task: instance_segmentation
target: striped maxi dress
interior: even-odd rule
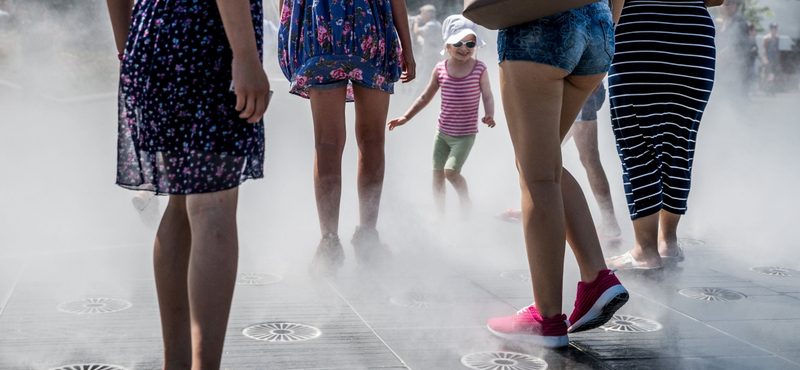
[[[651,215],[663,209],[674,214],[685,214],[691,179],[691,172],[698,128],[713,86],[715,66],[714,24],[701,0],[627,0],[615,32],[616,50],[609,73],[609,88],[611,120],[623,169],[623,181],[631,219]]]

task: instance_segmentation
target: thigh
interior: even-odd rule
[[[573,125],[572,131],[576,146],[580,154],[583,155],[596,152],[598,151],[597,132],[597,121],[578,121]]]
[[[564,79],[567,75],[566,71],[549,65],[532,62],[507,60],[500,63],[500,82],[503,107],[521,175],[526,182],[551,181],[561,179],[561,153],[560,148],[561,136],[559,130],[564,89]]]
[[[460,172],[464,165],[475,142],[476,134],[473,134],[464,136],[452,138],[451,151],[444,169],[452,170]]]
[[[433,166],[433,170],[438,171],[443,171],[446,163],[450,154],[451,149],[449,145],[445,139],[445,135],[437,130],[434,139],[433,151],[432,158]]]
[[[577,76],[571,75],[566,77],[563,90],[563,101],[560,120],[560,137],[563,139],[567,134],[587,100],[594,90],[602,81],[605,76],[605,73],[588,76]]]
[[[211,222],[212,224],[220,226],[224,224],[230,225],[231,223],[235,225],[238,196],[238,187],[234,188],[210,193],[190,194],[186,196],[185,201],[189,219],[191,224],[196,225],[203,223]]]
[[[341,86],[333,89],[309,89],[309,96],[314,126],[315,141],[317,145],[323,144],[332,145],[343,146],[345,141],[346,133],[345,118],[346,86]]]
[[[385,136],[387,116],[390,98],[390,94],[384,91],[353,85],[353,89],[356,114],[356,139],[360,142],[366,140],[383,140]]]

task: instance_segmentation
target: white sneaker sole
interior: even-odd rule
[[[558,336],[545,336],[530,334],[510,334],[498,332],[487,326],[491,333],[496,336],[504,339],[523,342],[547,348],[558,348],[567,346],[569,343],[568,335]]]
[[[612,318],[614,313],[626,303],[629,298],[629,293],[620,283],[611,287],[604,292],[586,314],[575,323],[572,323],[568,330],[569,333],[584,331],[593,329],[603,325]]]

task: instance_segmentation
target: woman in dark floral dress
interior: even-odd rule
[[[393,91],[394,82],[400,80],[406,82],[413,80],[415,68],[404,0],[283,0],[279,38],[279,60],[284,74],[291,83],[291,93],[310,99],[315,131],[315,163],[314,176],[316,199],[322,237],[310,266],[312,274],[334,274],[343,263],[344,256],[338,233],[341,190],[341,163],[345,140],[345,102],[355,100],[355,130],[359,152],[358,185],[360,220],[352,240],[358,262],[374,266],[387,259],[390,253],[387,247],[381,244],[376,227],[385,168],[384,157],[385,124],[388,112],[389,96]]]
[[[128,189],[152,191],[157,194],[170,194],[169,204],[162,218],[155,241],[154,263],[164,345],[164,368],[219,369],[235,278],[238,252],[236,213],[239,185],[247,179],[263,177],[264,134],[261,118],[268,104],[269,83],[261,65],[262,0],[226,0],[208,1],[186,0],[138,0],[134,8],[133,0],[107,0],[121,62],[117,184]]]

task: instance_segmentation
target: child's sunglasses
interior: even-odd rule
[[[468,42],[459,41],[459,42],[451,44],[454,48],[460,48],[462,45],[467,47],[469,49],[475,48],[476,46],[476,42],[474,41],[466,41]]]

